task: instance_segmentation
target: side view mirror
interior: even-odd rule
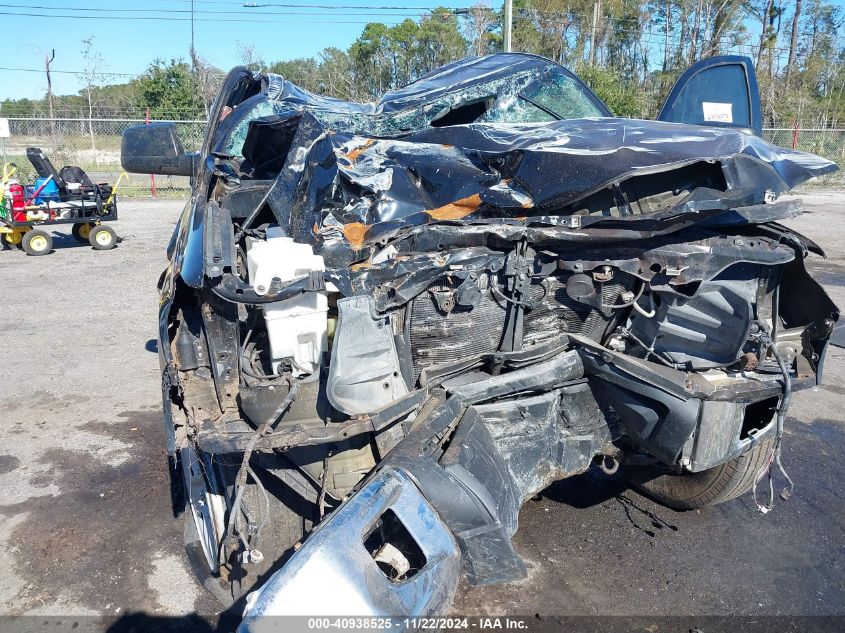
[[[127,128],[122,135],[121,152],[121,163],[124,170],[134,173],[187,176],[194,176],[198,154],[194,153],[185,153],[176,131],[176,125],[171,122],[158,122]]]

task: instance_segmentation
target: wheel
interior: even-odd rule
[[[53,244],[52,237],[44,231],[39,229],[34,229],[25,233],[22,240],[22,247],[27,255],[36,256],[46,255],[52,250]]]
[[[78,242],[89,243],[89,237],[92,229],[95,225],[92,223],[81,223],[72,225],[72,235]]]
[[[90,233],[88,237],[89,242],[95,250],[109,250],[113,248],[117,245],[117,237],[115,232],[110,227],[101,225],[97,225],[90,229]]]
[[[679,510],[689,510],[717,504],[739,497],[751,489],[755,477],[768,458],[772,445],[772,440],[766,440],[742,455],[716,467],[697,473],[667,474],[652,467],[633,467],[624,469],[624,476],[633,486],[664,505]]]
[[[4,248],[8,247],[9,248],[15,247],[20,248],[22,243],[23,233],[16,231],[15,232],[2,234],[2,240]]]
[[[243,523],[253,522],[264,527],[252,545],[263,554],[263,560],[243,566],[236,562],[237,557],[220,556],[222,543],[234,496],[234,485],[239,463],[224,463],[210,455],[185,448],[180,451],[184,489],[188,508],[185,519],[185,547],[192,569],[202,584],[222,603],[227,607],[254,586],[258,579],[265,577],[289,557],[295,544],[300,541],[312,527],[312,521],[308,518],[313,510],[305,500],[257,467],[254,472],[262,479],[263,486],[257,485],[251,476],[242,497],[241,508]]]

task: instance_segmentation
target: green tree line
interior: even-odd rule
[[[677,76],[694,61],[719,54],[736,53],[751,56],[757,67],[766,126],[845,127],[845,47],[841,35],[843,8],[821,0],[514,0],[513,49],[545,56],[574,70],[621,116],[653,118]],[[236,44],[241,62],[252,68],[276,72],[308,90],[348,100],[369,101],[448,62],[468,56],[500,52],[502,45],[503,8],[482,3],[462,9],[436,8],[417,21],[409,19],[397,24],[369,23],[346,51],[330,46],[314,57],[266,62],[259,46]],[[142,115],[149,109],[152,118],[203,118],[225,73],[196,56],[191,60],[155,60],[140,76],[124,83],[111,83],[103,73],[80,73],[84,88],[77,94],[54,98],[54,116],[100,117]],[[50,104],[45,100],[8,100],[0,104],[0,113],[7,116],[46,116]],[[95,54],[89,37],[86,60]]]

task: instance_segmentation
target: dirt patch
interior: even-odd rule
[[[13,471],[19,466],[20,462],[19,458],[12,455],[0,455],[0,474],[5,474]]]
[[[749,494],[724,504],[688,512],[674,512],[627,488],[620,475],[607,476],[595,468],[582,475],[553,484],[521,509],[519,530],[514,537],[515,549],[525,559],[539,563],[535,580],[525,589],[517,583],[473,587],[463,584],[452,613],[494,614],[643,615],[841,615],[845,604],[845,560],[842,555],[845,497],[839,484],[845,473],[837,452],[845,445],[845,424],[830,419],[788,420],[783,447],[783,464],[796,484],[792,497],[785,501],[778,495],[786,482],[777,476],[775,509],[765,516],[756,511]]]
[[[146,580],[154,571],[153,554],[159,550],[181,551],[182,517],[174,518],[171,503],[170,465],[163,448],[160,414],[147,411],[123,414],[128,420],[113,424],[87,423],[86,427],[99,433],[119,433],[121,441],[131,441],[133,458],[118,466],[109,466],[89,454],[57,448],[47,452],[43,459],[50,464],[49,475],[61,491],[61,495],[44,497],[14,505],[0,506],[0,515],[7,517],[26,512],[27,517],[13,532],[7,545],[15,551],[15,570],[27,583],[11,607],[14,614],[52,602],[59,593],[86,608],[101,613],[115,613],[116,609],[155,612],[160,608]],[[195,588],[185,587],[187,593]]]

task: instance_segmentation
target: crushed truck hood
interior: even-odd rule
[[[284,166],[267,198],[281,226],[296,240],[313,244],[336,266],[363,259],[395,237],[430,223],[479,224],[505,222],[518,225],[563,227],[589,235],[588,227],[642,228],[642,236],[666,231],[681,214],[691,221],[769,202],[808,179],[837,170],[835,163],[807,153],[776,147],[756,136],[733,130],[639,120],[604,118],[557,121],[549,124],[471,124],[429,129],[397,137],[386,138],[338,132],[326,127],[312,112],[296,112],[286,120],[290,146]],[[659,173],[663,197],[643,208],[636,201],[653,193],[655,184],[642,178]]]

